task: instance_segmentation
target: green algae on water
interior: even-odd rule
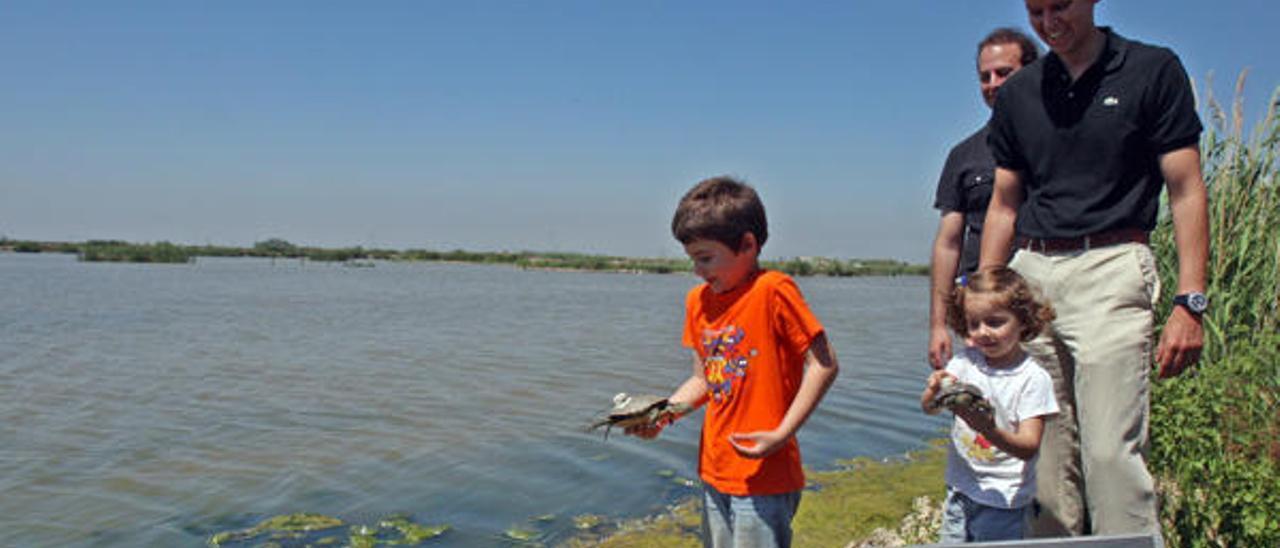
[[[306,532],[332,528],[343,525],[342,520],[321,514],[299,513],[274,517],[260,523],[254,529],[266,531],[270,530],[292,532]]]
[[[390,540],[389,543],[394,545],[417,544],[442,535],[452,528],[448,524],[427,526],[412,522],[405,515],[395,515],[379,522],[379,528],[393,530],[399,534],[401,538]]]
[[[656,475],[662,478],[668,479],[670,482],[683,487],[694,487],[698,484],[696,481],[677,475],[676,471],[672,469],[661,469],[656,471]]]
[[[376,536],[377,530],[368,526],[360,525],[358,526],[352,526],[349,531],[348,546],[355,548],[370,548],[375,547],[378,541]]]
[[[341,520],[327,516],[303,513],[279,516],[268,519],[249,529],[219,533],[209,540],[210,546],[221,546],[225,544],[247,542],[265,535],[270,535],[266,544],[275,544],[279,541],[294,545],[304,542],[308,545],[328,546],[344,542],[340,536],[328,536],[317,539],[305,539],[311,534],[345,525]],[[376,525],[353,524],[348,528],[345,545],[357,548],[371,548],[377,546],[417,545],[442,535],[452,528],[448,525],[423,525],[414,522],[404,515],[398,514],[380,520]]]
[[[253,527],[248,529],[218,533],[209,539],[209,545],[218,546],[228,543],[248,540],[266,534],[271,534],[273,539],[279,539],[284,537],[293,538],[296,534],[324,530],[342,526],[343,522],[336,518],[320,514],[304,513],[299,513],[272,517],[259,523]]]
[[[516,527],[512,527],[502,533],[502,537],[507,540],[522,543],[529,543],[534,541],[540,536],[539,532],[533,530]]]
[[[591,530],[603,523],[603,519],[601,516],[593,514],[583,514],[574,517],[573,521],[575,529],[582,530]]]
[[[674,476],[670,478],[671,482],[677,485],[688,488],[693,488],[699,485],[697,481],[691,479],[678,476]]]

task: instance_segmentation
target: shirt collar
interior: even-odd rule
[[[1121,68],[1125,61],[1130,47],[1130,41],[1117,34],[1109,27],[1101,27],[1101,30],[1106,34],[1107,40],[1104,48],[1103,59],[1106,63],[1105,67],[1107,72],[1113,72]]]
[[[979,369],[989,376],[1011,376],[1020,374],[1031,360],[1030,353],[1024,350],[1024,358],[1015,365],[1011,367],[996,368],[989,365],[984,355],[976,348],[971,347],[972,355],[970,359]]]
[[[1084,73],[1092,72],[1098,64],[1103,64],[1105,71],[1109,73],[1117,71],[1123,66],[1130,48],[1130,41],[1113,31],[1111,27],[1104,26],[1099,28],[1105,35],[1104,49],[1097,60]],[[1051,51],[1045,56],[1046,68],[1054,78],[1066,74],[1066,68],[1057,54]]]

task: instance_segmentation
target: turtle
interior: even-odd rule
[[[985,398],[981,389],[974,385],[958,381],[951,377],[945,377],[942,381],[940,389],[931,401],[934,408],[945,407],[954,412],[957,408],[967,408],[988,415],[992,414],[993,410],[990,404]]]
[[[609,410],[606,417],[591,424],[587,430],[595,430],[605,426],[605,440],[613,427],[625,428],[642,425],[655,425],[664,420],[671,420],[684,414],[693,409],[688,404],[672,403],[666,398],[652,395],[643,395],[631,396],[624,392],[616,394],[613,398],[613,405]]]

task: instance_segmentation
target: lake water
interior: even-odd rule
[[[572,516],[588,513],[637,518],[696,491],[670,478],[695,478],[700,412],[650,442],[583,431],[618,392],[666,394],[690,374],[689,351],[679,346],[684,293],[698,281],[690,275],[637,275],[516,270],[510,267],[429,263],[379,263],[373,268],[251,259],[202,259],[191,265],[82,264],[70,256],[0,254],[0,535],[11,546],[199,546],[215,532],[248,527],[269,516],[313,511],[364,524],[398,512],[422,523],[452,525],[442,545],[493,545],[508,527],[539,530],[542,542],[554,544],[573,533]],[[837,350],[842,369],[834,386],[799,436],[807,466],[830,469],[839,458],[897,456],[941,435],[944,422],[918,412],[918,395],[928,368],[924,359],[927,278],[797,279]]]

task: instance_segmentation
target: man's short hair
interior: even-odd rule
[[[980,56],[983,49],[987,46],[1012,43],[1018,45],[1021,53],[1020,58],[1021,66],[1025,66],[1037,60],[1040,54],[1038,47],[1034,41],[1026,34],[1016,29],[1008,27],[1000,27],[989,33],[978,45],[975,59]]]
[[[720,242],[736,252],[741,248],[743,238],[748,232],[754,235],[758,246],[762,247],[768,237],[767,222],[764,207],[755,190],[745,183],[727,176],[720,176],[701,181],[686,193],[679,202],[672,223],[672,231],[675,238],[685,245],[699,239],[706,239]]]

